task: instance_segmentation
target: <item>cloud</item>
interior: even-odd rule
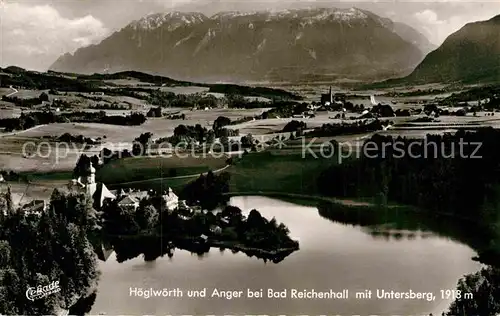
[[[101,22],[90,15],[71,19],[63,17],[59,12],[49,5],[30,5],[26,3],[13,3],[9,2],[0,4],[1,38],[0,42],[1,48],[0,62],[2,66],[14,65],[37,70],[46,70],[57,57],[67,52],[74,52],[77,48],[97,42],[109,34],[109,30]]]
[[[441,17],[434,11],[430,9],[424,9],[426,10],[419,11],[414,14],[414,18],[431,42],[435,44],[439,45],[451,34],[463,27],[466,23],[490,19],[495,14],[485,9],[482,13],[478,10],[472,11],[468,14],[453,15],[446,17]]]

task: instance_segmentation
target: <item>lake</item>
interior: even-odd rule
[[[300,249],[278,264],[250,258],[244,254],[214,249],[202,257],[178,249],[171,260],[166,256],[153,262],[145,262],[141,257],[121,263],[116,262],[114,254],[105,262],[100,262],[101,275],[97,297],[90,314],[162,315],[169,314],[187,315],[270,314],[411,315],[442,314],[452,301],[441,298],[440,290],[455,289],[458,279],[464,275],[478,271],[482,266],[470,259],[476,254],[472,249],[451,239],[424,232],[403,232],[391,237],[381,238],[367,232],[366,228],[333,222],[320,216],[316,208],[302,206],[264,197],[236,197],[231,199],[231,203],[247,212],[255,208],[267,219],[274,218],[288,226],[292,238],[300,241]],[[435,292],[435,301],[402,299],[376,299],[376,289],[391,291]],[[349,292],[349,298],[325,299],[290,299],[291,289],[340,292],[346,288]],[[184,297],[143,297],[130,295],[130,288],[155,289],[181,289]],[[229,299],[209,297],[214,289],[243,291],[244,297]],[[187,298],[187,290],[199,290],[207,288],[207,298]],[[287,290],[288,298],[267,298],[268,289],[279,291]],[[246,298],[247,289],[254,290],[263,289],[264,298]],[[371,299],[356,299],[355,294],[367,290],[373,291]]]

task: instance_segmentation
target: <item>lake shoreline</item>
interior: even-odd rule
[[[293,314],[297,309],[292,300],[282,300],[286,308],[276,306],[276,301],[272,299],[260,300],[257,305],[255,299],[221,300],[162,299],[144,301],[138,298],[123,298],[129,287],[154,288],[177,287],[183,290],[191,289],[216,288],[226,290],[273,288],[280,290],[284,288],[316,288],[320,290],[331,288],[333,284],[351,289],[381,287],[397,290],[400,283],[399,278],[387,278],[395,272],[408,284],[415,284],[415,291],[437,291],[442,288],[454,288],[458,279],[465,274],[479,271],[478,264],[469,259],[476,254],[471,248],[455,240],[431,235],[402,238],[379,236],[375,238],[358,226],[329,220],[319,214],[315,207],[308,208],[262,197],[242,197],[230,199],[230,204],[247,212],[254,208],[259,210],[265,218],[274,218],[287,224],[293,236],[300,241],[300,250],[278,265],[249,258],[242,252],[220,251],[213,251],[204,255],[209,239],[199,247],[199,253],[177,247],[172,255],[156,258],[157,242],[149,243],[149,248],[156,254],[146,253],[146,261],[141,255],[124,261],[114,259],[102,264],[103,278],[99,289],[100,293],[92,310],[92,314],[103,312],[110,314],[131,313],[154,314],[161,308],[176,314],[194,313],[193,302],[197,307],[197,311],[209,311],[214,314],[222,314],[228,310],[249,312],[255,314],[283,312]],[[353,299],[340,302],[306,300],[300,303],[301,310],[315,315],[334,308],[343,313],[382,313],[400,314],[409,308],[393,301],[367,300],[366,306],[360,306],[359,301]],[[417,313],[431,312],[437,315],[447,309],[451,301],[437,302],[415,302],[408,312]],[[420,282],[430,269],[438,269],[435,275],[428,277],[428,282]],[[431,260],[425,259],[417,252],[423,249]],[[133,247],[134,242],[124,240],[123,247]],[[366,254],[370,255],[370,263],[359,259]],[[453,262],[459,266],[455,269],[446,268]],[[450,251],[450,256],[442,256],[442,251]],[[195,239],[191,239],[186,245],[194,245]],[[410,224],[403,219],[402,225]],[[242,277],[251,274],[251,279]],[[359,213],[372,213],[364,210]],[[174,239],[172,245],[178,245]],[[221,246],[216,243],[209,246]],[[413,231],[413,226],[406,229]],[[137,244],[144,243],[139,239]]]
[[[397,204],[379,205],[375,203],[361,200],[356,198],[350,199],[340,199],[333,197],[311,195],[279,192],[252,191],[250,192],[233,192],[224,194],[224,196],[232,197],[259,196],[279,199],[279,200],[300,205],[307,206],[318,207],[320,203],[325,203],[335,207],[341,208],[341,213],[345,214],[349,212],[370,211],[373,213],[378,213],[382,210],[393,211],[400,211],[404,213],[420,215],[424,216],[429,220],[445,219],[462,224],[471,225],[478,228],[482,228],[482,223],[476,222],[471,219],[447,213],[430,213],[411,205],[401,205]],[[463,239],[457,238],[457,240],[471,247],[478,254],[472,259],[480,263],[500,267],[500,259],[498,259],[498,253],[491,248],[486,236]],[[337,216],[328,216],[326,217],[333,220]],[[478,233],[485,232],[481,229],[475,229]],[[325,216],[324,214],[320,211],[320,215]]]

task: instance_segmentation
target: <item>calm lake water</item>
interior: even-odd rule
[[[450,304],[450,300],[441,299],[440,290],[455,289],[458,279],[465,274],[477,271],[481,266],[470,258],[476,254],[470,248],[449,239],[426,233],[417,232],[410,238],[401,237],[375,238],[363,228],[335,223],[320,216],[315,207],[305,207],[264,197],[235,197],[230,202],[248,212],[254,208],[267,218],[275,218],[289,227],[293,238],[299,240],[301,249],[277,264],[263,262],[240,253],[234,254],[229,251],[221,252],[215,248],[202,258],[184,251],[176,250],[172,260],[166,256],[153,262],[145,262],[141,257],[119,264],[113,255],[100,266],[102,272],[97,295],[91,314],[161,315],[170,314],[184,315],[275,314],[406,315],[416,315],[441,314]],[[266,299],[267,289],[282,290],[287,289],[289,295],[291,289],[325,291],[332,289],[339,292],[345,289],[349,290],[349,299]],[[400,291],[435,292],[436,301],[376,299],[376,289]],[[148,289],[178,288],[184,291],[184,297],[153,297],[149,298],[130,296],[130,287]],[[244,297],[230,300],[219,298],[208,298],[214,289],[244,291]],[[197,290],[207,288],[207,298],[187,298],[187,290]],[[247,289],[256,290],[263,289],[264,299],[245,298]],[[355,291],[373,290],[372,299],[355,299]]]

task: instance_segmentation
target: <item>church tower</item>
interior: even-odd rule
[[[86,185],[94,184],[95,182],[95,176],[96,170],[93,166],[92,163],[90,163],[87,169],[87,171],[86,175],[83,180],[82,183]]]
[[[86,189],[87,194],[91,197],[93,197],[94,193],[95,193],[97,188],[97,184],[95,180],[95,176],[96,170],[93,166],[91,162],[90,162],[86,171],[87,171],[85,176],[83,177],[82,182],[84,185]]]

